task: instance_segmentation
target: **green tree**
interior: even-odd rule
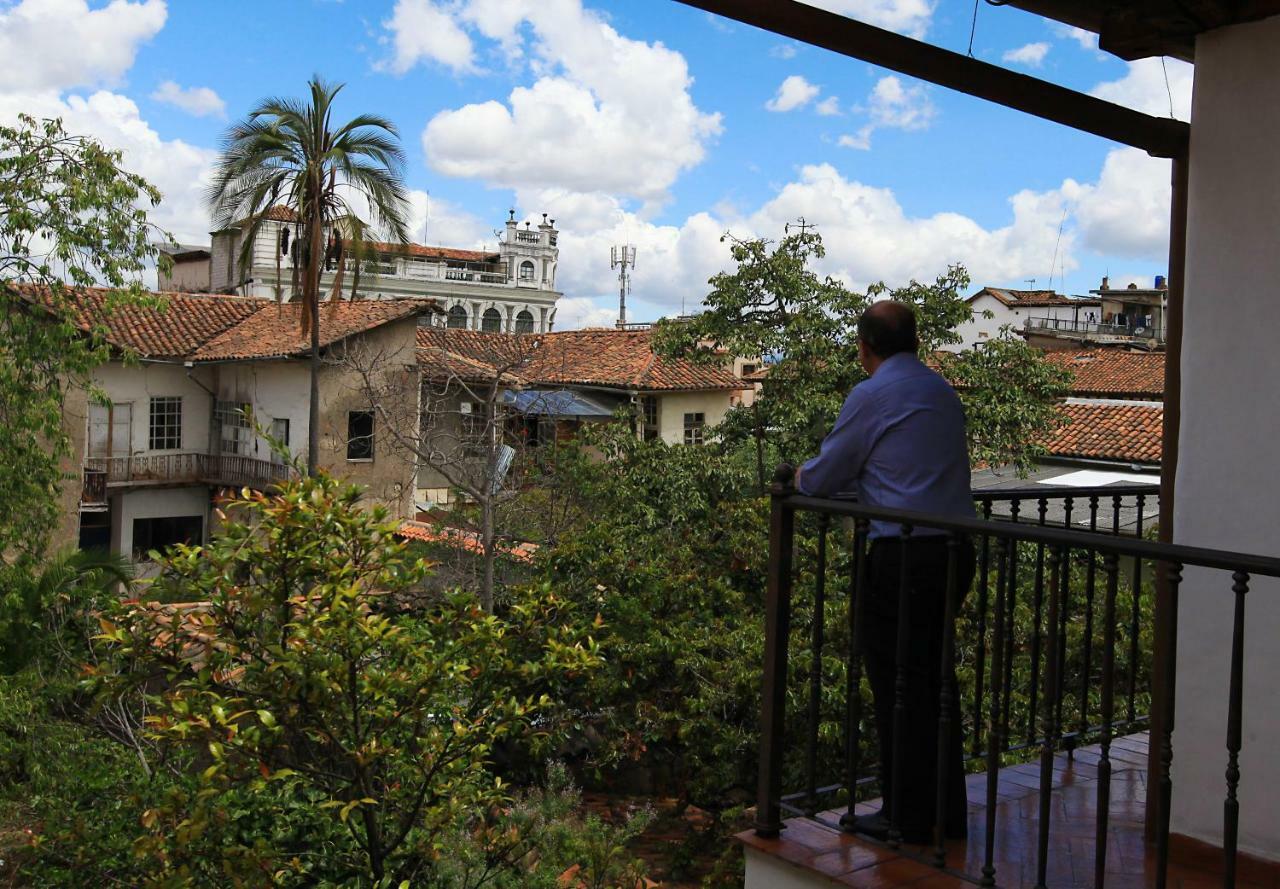
[[[491,766],[499,746],[526,740],[550,703],[543,691],[566,673],[587,673],[597,662],[593,644],[576,636],[556,599],[537,592],[514,596],[504,616],[483,613],[470,595],[446,596],[424,611],[400,612],[397,602],[417,588],[427,567],[397,542],[384,512],[359,508],[357,490],[320,473],[287,485],[276,495],[248,493],[226,506],[227,524],[207,547],[180,547],[170,552],[151,596],[195,605],[121,604],[102,636],[124,666],[115,681],[164,689],[150,698],[149,725],[161,743],[203,761],[196,788],[177,788],[169,801],[142,814],[146,835],[137,843],[160,883],[181,885],[270,878],[284,884],[396,885],[401,879],[429,882],[436,862],[457,831],[482,827],[510,794]]]
[[[315,77],[309,82],[309,99],[305,102],[290,98],[268,98],[228,130],[208,197],[215,224],[221,227],[246,218],[241,263],[247,267],[253,243],[267,212],[274,206],[285,206],[296,213],[301,225],[302,335],[310,334],[311,369],[307,470],[315,473],[319,452],[319,291],[327,237],[353,239],[353,256],[362,254],[366,222],[400,243],[408,242],[406,193],[402,177],[404,159],[395,125],[388,118],[362,113],[338,127],[333,120],[333,102],[342,88]],[[363,221],[351,201],[362,202],[370,218]],[[344,264],[339,256],[339,275]]]
[[[1026,468],[1039,453],[1037,440],[1053,423],[1056,401],[1066,391],[1066,375],[1042,365],[1035,351],[1006,337],[998,345],[944,359],[937,349],[960,342],[957,327],[973,315],[962,294],[971,280],[962,266],[952,265],[931,283],[912,282],[894,289],[880,282],[857,294],[835,278],[818,276],[809,266],[826,254],[819,234],[805,232],[785,237],[775,245],[761,239],[743,241],[726,236],[736,268],[713,276],[704,312],[689,321],[661,323],[655,337],[657,348],[669,354],[689,355],[708,361],[723,360],[724,353],[765,358],[770,364],[763,392],[752,407],[733,410],[720,431],[727,441],[754,441],[758,485],[763,488],[774,460],[799,461],[812,455],[831,427],[850,388],[866,376],[857,358],[857,319],[873,301],[886,298],[910,305],[916,313],[922,356],[945,362],[956,383],[974,390],[965,400],[969,415],[972,456],[977,460]]]
[[[40,557],[58,520],[63,461],[70,457],[70,439],[64,424],[64,395],[73,388],[91,388],[90,373],[110,354],[103,339],[87,335],[74,290],[96,284],[112,288],[106,308],[142,300],[142,274],[150,263],[162,260],[153,242],[159,233],[148,221],[145,207],[157,205],[161,195],[143,179],[122,169],[122,155],[90,139],[68,134],[58,120],[39,121],[22,114],[14,126],[0,126],[0,561],[11,563]]]

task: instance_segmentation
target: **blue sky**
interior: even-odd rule
[[[548,211],[562,229],[560,277],[565,324],[606,323],[616,312],[616,283],[608,268],[609,245],[629,240],[639,249],[631,316],[645,319],[696,305],[727,256],[720,234],[778,237],[784,224],[803,214],[824,235],[829,253],[822,270],[860,286],[930,277],[956,261],[971,268],[975,285],[1025,286],[1027,279],[1073,292],[1085,292],[1109,272],[1116,284],[1165,272],[1168,165],[1130,149],[711,16],[667,0],[307,0],[201,3],[190,0],[0,0],[0,50],[11,62],[0,76],[0,119],[22,112],[53,116],[126,152],[127,163],[154,180],[167,197],[155,218],[185,241],[199,241],[208,226],[200,194],[223,129],[265,95],[300,95],[311,73],[346,83],[339,112],[377,111],[395,120],[404,139],[418,238],[459,247],[488,243],[512,206],[524,220]],[[1099,52],[1089,36],[1007,7],[979,6],[974,55],[1155,114],[1189,114],[1190,66],[1157,60],[1129,64]],[[963,52],[968,45],[973,4],[962,0],[812,0],[817,5]]]

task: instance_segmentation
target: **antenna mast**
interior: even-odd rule
[[[611,269],[619,269],[619,315],[617,325],[620,329],[626,325],[626,297],[631,289],[631,276],[627,269],[635,269],[636,255],[636,248],[633,244],[611,247]]]

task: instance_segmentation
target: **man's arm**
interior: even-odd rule
[[[800,492],[812,496],[827,496],[852,490],[880,432],[871,396],[859,385],[853,389],[843,405],[834,427],[822,443],[819,454],[807,462],[796,472],[796,487]]]

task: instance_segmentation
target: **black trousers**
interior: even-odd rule
[[[908,840],[928,841],[936,820],[938,741],[948,558],[946,538],[934,534],[913,539],[883,538],[872,540],[869,553],[861,638],[868,678],[873,695],[880,752],[884,816],[891,819],[895,800],[900,800],[899,826]],[[967,813],[958,691],[953,664],[948,666],[951,686],[956,692],[947,749],[945,823],[946,836],[957,838],[965,836]],[[905,759],[901,768],[902,788],[894,787],[895,727],[895,701],[901,572],[905,554],[907,570],[910,642],[905,664],[905,731],[899,747]],[[958,546],[957,610],[973,581],[975,552],[967,539]]]

